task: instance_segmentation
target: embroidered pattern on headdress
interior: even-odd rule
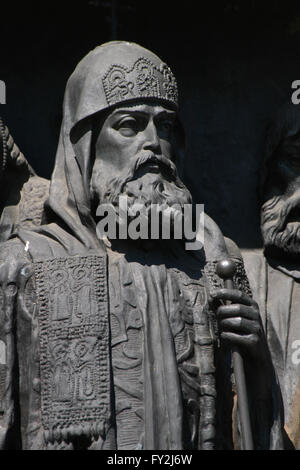
[[[125,100],[142,97],[149,97],[171,101],[177,106],[178,104],[178,96],[176,80],[169,67],[163,63],[158,67],[152,63],[149,59],[141,57],[133,64],[132,68],[127,68],[123,65],[115,64],[111,66],[103,78],[103,85],[108,105],[112,105]]]

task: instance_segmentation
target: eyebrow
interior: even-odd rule
[[[131,108],[121,108],[123,109],[118,109],[113,112],[111,116],[115,116],[119,114],[126,114],[124,113],[133,114],[137,114],[147,116],[149,115],[149,113],[145,111],[139,110],[135,110]],[[169,117],[175,117],[176,115],[176,111],[170,110],[163,110],[156,115],[153,117],[164,116],[162,115]]]

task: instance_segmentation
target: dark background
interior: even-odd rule
[[[7,89],[6,105],[0,105],[0,112],[19,146],[39,175],[50,178],[54,161],[60,126],[62,102],[66,81],[81,58],[94,47],[112,39],[122,39],[137,42],[156,53],[169,64],[178,79],[180,95],[180,112],[187,135],[187,148],[185,166],[186,182],[193,194],[195,202],[205,202],[206,211],[217,221],[226,236],[233,238],[241,247],[255,247],[260,245],[257,188],[260,161],[263,157],[265,128],[268,120],[280,104],[292,96],[291,82],[300,78],[300,3],[285,0],[195,1],[93,0],[24,2],[2,0],[0,8],[0,36],[1,44],[0,79],[5,81]]]

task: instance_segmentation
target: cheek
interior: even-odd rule
[[[127,163],[134,150],[134,146],[130,140],[125,138],[118,133],[112,129],[111,129],[101,132],[95,146],[95,160],[101,161],[101,166],[108,168],[112,170],[122,170]]]
[[[170,142],[165,140],[161,140],[161,148],[163,155],[167,158],[172,159],[173,153],[172,146]]]
[[[277,189],[276,194],[278,194],[278,190],[284,199],[291,197],[297,190],[298,193],[300,186],[300,177],[298,176],[298,172],[295,172],[294,169],[290,168],[289,165],[283,165],[279,166],[277,171],[275,182],[273,182],[272,187],[274,189]],[[273,194],[276,192],[273,189]]]
[[[282,189],[286,189],[294,178],[295,178],[295,174],[293,170],[290,166],[290,165],[285,162],[278,162],[277,167],[276,165],[275,175],[274,175],[277,181],[282,188]]]

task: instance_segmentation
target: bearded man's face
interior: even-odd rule
[[[159,103],[140,102],[116,107],[100,124],[95,145],[95,160],[91,180],[91,191],[94,202],[98,205],[102,203],[111,203],[118,214],[119,196],[126,196],[130,216],[130,207],[137,203],[150,210],[150,204],[156,204],[181,207],[185,204],[191,203],[191,197],[189,192],[178,177],[176,167],[173,161],[173,132],[176,116],[176,112]]]
[[[286,256],[294,258],[300,257],[300,135],[285,139],[278,149],[272,161],[272,166],[269,173],[261,213],[261,222],[262,234],[265,248],[268,253],[278,256]]]

